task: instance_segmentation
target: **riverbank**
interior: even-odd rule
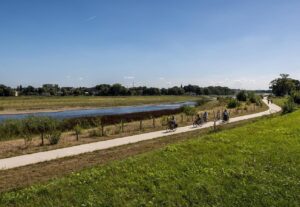
[[[191,101],[195,101],[199,100],[203,98],[202,96],[130,96],[126,97],[122,96],[116,97],[92,97],[88,96],[68,97],[33,97],[0,97],[0,115],[7,115],[24,114],[33,113],[56,112],[75,110],[95,109],[111,107],[134,106],[148,105],[161,104],[165,104],[179,102]]]
[[[40,145],[40,136],[33,137],[32,141],[26,145],[24,145],[24,140],[19,137],[14,137],[7,141],[0,142],[0,158],[5,158],[20,155],[57,149],[95,142],[136,135],[165,129],[164,120],[167,117],[158,115],[154,117],[146,116],[142,114],[136,117],[137,114],[133,114],[132,119],[138,121],[132,121],[128,120],[129,122],[123,121],[123,127],[120,121],[123,119],[119,117],[112,117],[107,120],[107,125],[103,128],[104,136],[102,134],[102,130],[101,126],[94,127],[83,130],[78,141],[72,130],[68,130],[62,134],[60,142],[55,145],[49,145],[46,139],[44,147]],[[214,111],[223,110],[227,106],[217,101],[210,101],[196,108],[197,112],[201,114],[206,110],[209,114],[208,120],[212,122]],[[267,106],[263,103],[262,107],[255,107],[255,105],[249,106],[247,110],[236,109],[230,110],[231,118],[257,113],[267,110]],[[193,118],[181,113],[175,115],[175,119],[177,120],[180,127],[191,125],[193,122]],[[114,121],[119,120],[119,122]]]

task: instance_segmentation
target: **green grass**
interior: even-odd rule
[[[282,107],[284,104],[288,99],[288,97],[275,97],[277,98],[272,98],[272,101],[277,105]]]
[[[249,206],[300,206],[300,111],[283,116],[268,118],[240,127],[201,137],[177,144],[170,145],[162,149],[120,161],[112,162],[103,166],[99,166],[79,172],[63,178],[53,180],[44,184],[36,185],[27,188],[4,193],[0,195],[0,206],[132,206]]]

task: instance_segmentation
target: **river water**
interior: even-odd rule
[[[12,119],[21,119],[25,118],[29,116],[44,116],[51,117],[59,119],[65,119],[85,117],[89,117],[109,115],[119,115],[133,113],[144,112],[157,111],[173,109],[177,109],[183,106],[195,106],[197,102],[180,102],[178,103],[165,104],[149,105],[136,106],[116,107],[109,108],[87,109],[71,110],[56,112],[43,112],[24,114],[4,115],[0,115],[0,122],[5,120]]]

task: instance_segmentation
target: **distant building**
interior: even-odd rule
[[[18,97],[19,96],[19,92],[17,91],[15,91],[15,97]]]

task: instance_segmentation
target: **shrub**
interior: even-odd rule
[[[4,139],[8,139],[15,136],[20,136],[22,134],[22,130],[21,121],[19,120],[5,120],[5,121],[1,123],[1,128],[0,126],[1,134],[1,138]]]
[[[61,132],[59,131],[53,131],[46,135],[46,137],[48,140],[51,146],[52,145],[58,144],[59,141],[61,137]]]
[[[196,114],[196,108],[194,107],[188,106],[184,106],[182,109],[183,113],[185,113],[185,115],[190,116],[192,116]]]
[[[282,108],[282,113],[285,114],[293,112],[295,109],[295,105],[294,101],[292,97],[290,97],[284,104]]]
[[[300,104],[300,91],[296,91],[292,93],[292,97],[294,102],[298,104]]]
[[[239,101],[235,99],[231,99],[231,101],[230,99],[227,105],[227,107],[233,109],[231,108],[235,108],[239,106],[240,106],[240,102]]]
[[[247,93],[244,91],[240,91],[236,96],[237,100],[240,101],[247,101]]]
[[[256,96],[254,92],[249,92],[248,94],[248,98],[251,103],[257,103],[257,100],[260,98]]]
[[[197,105],[196,103],[197,106],[201,106],[210,101],[212,99],[208,98],[205,98],[207,97],[203,98],[199,100],[196,101]]]
[[[4,111],[4,107],[0,106],[0,111]]]
[[[89,137],[98,137],[102,136],[102,135],[101,131],[94,129],[89,132]]]
[[[76,137],[77,142],[79,140],[79,136],[82,132],[82,127],[81,129],[80,125],[76,125],[73,130],[74,130]]]
[[[53,131],[57,131],[58,127],[59,129],[59,124],[58,120],[50,117],[32,117],[30,121],[31,121],[31,126],[32,130],[36,130],[40,135],[42,143],[40,144],[43,145],[44,145],[44,136],[48,133],[53,133]]]
[[[168,117],[167,116],[163,116],[161,119],[161,124],[162,126],[166,126],[168,122]]]

